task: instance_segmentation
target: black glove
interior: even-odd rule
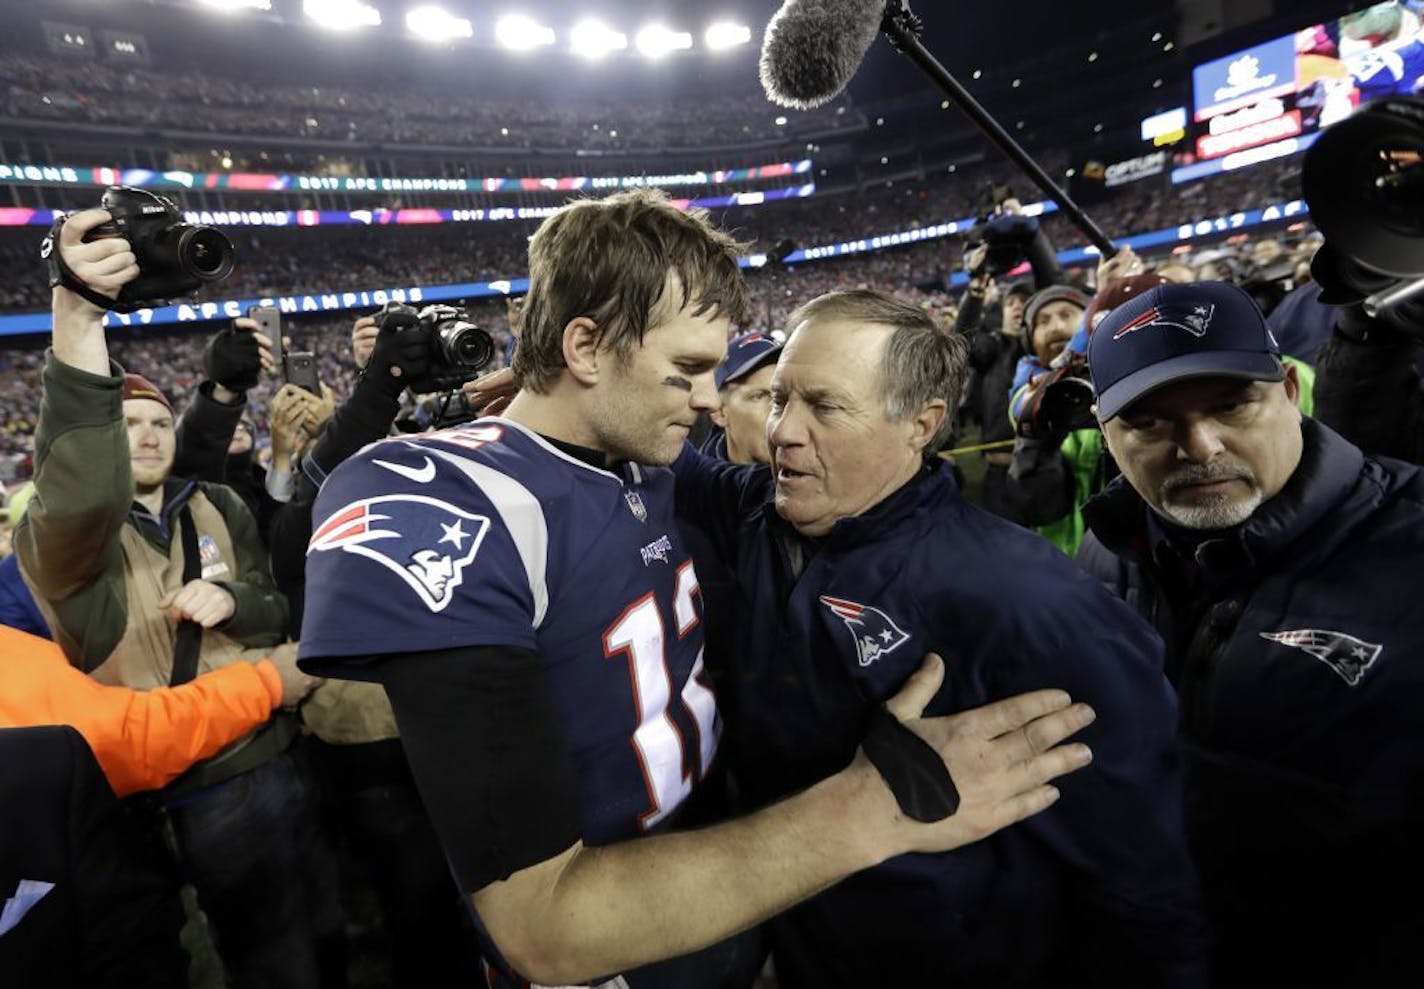
[[[391,311],[378,316],[379,330],[370,359],[360,373],[360,380],[373,386],[391,397],[398,397],[411,382],[418,381],[430,373],[430,331],[423,327],[413,311],[407,312]],[[391,370],[397,366],[400,370],[400,376],[392,375]]]
[[[257,384],[261,369],[261,359],[257,340],[252,332],[230,327],[215,335],[209,342],[204,355],[204,368],[207,378],[233,392],[246,392]]]

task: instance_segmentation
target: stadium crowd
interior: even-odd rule
[[[63,121],[184,132],[334,140],[355,145],[423,145],[499,149],[561,149],[577,147],[606,151],[706,147],[792,139],[864,128],[865,116],[845,102],[811,111],[774,114],[753,94],[700,101],[694,118],[680,106],[615,100],[550,102],[493,98],[464,89],[382,86],[375,80],[359,87],[297,85],[220,76],[202,69],[155,71],[8,52],[0,67],[4,115],[13,118]]]

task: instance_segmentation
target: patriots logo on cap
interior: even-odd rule
[[[1366,642],[1346,633],[1328,630],[1302,629],[1260,634],[1263,639],[1300,649],[1326,664],[1348,684],[1354,687],[1383,651],[1383,645]]]
[[[1170,326],[1183,330],[1195,337],[1200,338],[1204,336],[1214,316],[1214,303],[1190,306],[1160,305],[1150,308],[1124,325],[1114,333],[1112,339],[1117,340],[1131,333],[1149,326]]]
[[[426,496],[402,494],[362,499],[340,508],[312,534],[307,554],[340,549],[375,561],[399,576],[432,612],[439,612],[448,606],[462,580],[463,569],[473,561],[491,524],[487,517],[469,513],[444,501]]]
[[[855,642],[860,667],[867,667],[908,640],[909,636],[888,615],[876,608],[841,599],[823,595],[819,599],[832,613],[841,618],[851,632]]]

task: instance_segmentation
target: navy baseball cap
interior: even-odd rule
[[[715,387],[720,390],[729,382],[734,381],[769,363],[775,363],[783,346],[770,336],[759,333],[749,333],[729,341],[726,359],[714,370]]]
[[[1285,377],[1280,348],[1257,305],[1245,291],[1230,283],[1205,281],[1185,284],[1166,284],[1153,288],[1110,311],[1092,333],[1088,350],[1089,368],[1097,398],[1098,419],[1105,422],[1148,393],[1173,382],[1194,377],[1218,376],[1277,382]]]

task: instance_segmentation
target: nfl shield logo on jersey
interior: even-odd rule
[[[624,496],[630,510],[635,517],[641,522],[646,522],[647,514],[644,504],[640,496],[636,491],[629,489],[625,489]]]
[[[399,576],[432,612],[440,612],[451,602],[467,565],[472,562],[490,526],[489,518],[464,511],[442,500],[424,496],[400,494],[363,499],[340,508],[313,533],[307,553],[341,550],[371,559]]]
[[[876,608],[829,596],[821,596],[820,601],[834,614],[842,620],[854,637],[860,667],[867,667],[908,640],[909,636],[888,615]]]

